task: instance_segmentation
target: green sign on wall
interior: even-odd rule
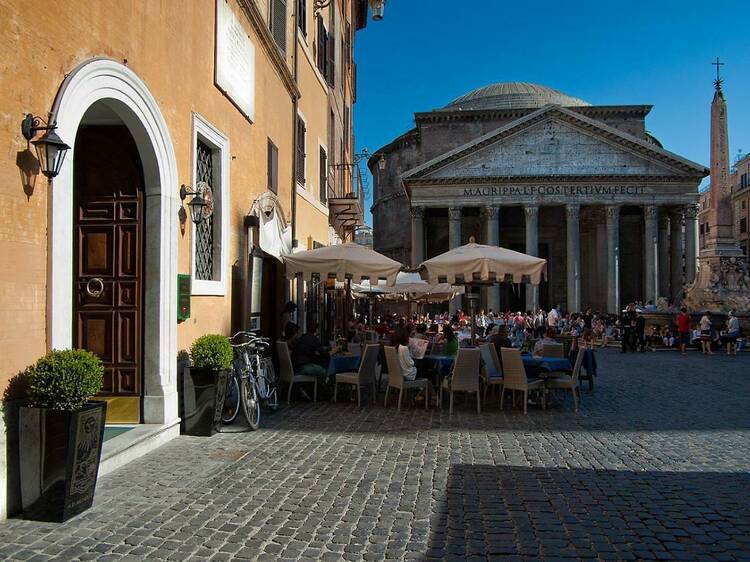
[[[191,308],[191,276],[187,274],[178,274],[177,279],[177,319],[179,323],[190,318]]]

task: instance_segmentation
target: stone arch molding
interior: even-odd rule
[[[52,110],[52,120],[57,122],[59,134],[72,148],[49,192],[51,213],[48,241],[48,346],[52,348],[69,348],[73,341],[73,174],[76,134],[86,111],[95,103],[104,103],[120,117],[134,138],[143,164],[146,202],[145,248],[146,258],[144,285],[144,421],[148,423],[166,423],[177,419],[176,378],[176,297],[178,209],[177,169],[173,144],[165,121],[155,99],[143,81],[125,65],[111,59],[97,58],[82,63],[66,76],[55,98]]]

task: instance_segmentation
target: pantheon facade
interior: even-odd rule
[[[645,126],[651,105],[594,105],[544,86],[517,82],[495,84],[476,89],[439,109],[415,114],[415,126],[374,153],[368,164],[374,179],[373,207],[374,249],[410,266],[470,241],[501,246],[548,259],[547,280],[537,287],[506,283],[482,289],[482,307],[497,310],[560,306],[563,310],[576,311],[589,307],[614,313],[629,301],[656,301],[660,297],[679,302],[684,285],[695,278],[698,187],[708,169],[666,150]]]

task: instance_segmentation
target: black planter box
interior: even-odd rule
[[[181,432],[188,435],[201,436],[210,436],[214,434],[220,424],[229,370],[213,370],[190,367],[184,369],[180,391],[180,404]]]
[[[103,441],[107,403],[90,401],[80,411],[64,411],[22,406],[19,413],[19,450],[22,508],[24,518],[44,521],[63,522],[90,508],[94,498]]]

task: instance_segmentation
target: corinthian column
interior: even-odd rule
[[[499,208],[496,204],[485,207],[485,213],[487,229],[487,245],[494,246],[499,246]],[[497,313],[500,307],[500,288],[497,284],[487,288],[487,308]]]
[[[644,208],[644,253],[645,289],[643,299],[645,304],[649,301],[656,302],[658,286],[658,254],[657,250],[658,242],[657,220],[658,216],[658,207],[654,205],[646,205]]]
[[[570,312],[580,312],[580,298],[580,206],[579,204],[566,204],[567,240],[567,310]]]
[[[670,294],[671,298],[674,303],[679,303],[682,298],[683,274],[683,249],[684,243],[682,225],[682,210],[678,208],[671,211],[670,216],[670,285],[671,290]]]
[[[533,205],[529,205],[524,208],[525,214],[525,226],[526,254],[534,256],[538,256],[538,206]],[[526,311],[535,311],[538,306],[538,285],[534,285],[529,283],[526,287]]]
[[[685,250],[686,272],[686,283],[689,284],[695,281],[697,264],[697,220],[698,208],[696,204],[691,204],[684,207],[685,219]]]
[[[611,314],[619,314],[620,310],[619,255],[620,207],[616,205],[608,205],[606,209],[607,251],[607,280],[608,284],[607,289],[607,311]]]
[[[411,263],[412,267],[417,267],[424,259],[424,229],[423,227],[424,207],[410,207],[411,223]]]
[[[449,207],[448,211],[449,219],[449,249],[453,249],[461,245],[461,229],[462,207]],[[462,305],[462,298],[459,294],[451,300],[449,304],[449,310],[451,314],[460,309]]]
[[[657,259],[658,269],[658,297],[670,297],[669,285],[670,277],[669,234],[669,217],[664,208],[661,208],[658,219],[658,255]]]

